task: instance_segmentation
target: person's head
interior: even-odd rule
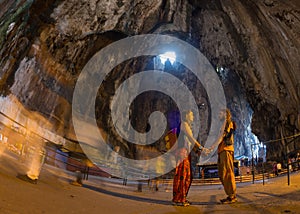
[[[184,111],[183,114],[183,118],[185,122],[192,123],[194,119],[194,115],[192,111],[190,110],[186,110],[188,111]]]
[[[120,146],[115,146],[114,149],[114,151],[118,153],[120,150]]]
[[[229,121],[231,120],[231,113],[229,109],[227,107],[226,112],[226,120]]]
[[[226,109],[222,109],[219,113],[218,115],[220,120],[220,121],[224,121],[226,118]]]

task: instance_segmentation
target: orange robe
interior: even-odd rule
[[[227,145],[225,142],[224,137],[218,147],[218,173],[220,180],[224,187],[225,192],[228,196],[232,198],[236,197],[236,185],[234,171],[234,144],[233,133],[230,138],[231,144],[232,145]],[[228,126],[228,130],[224,130],[228,132],[229,132],[230,129],[234,129],[234,125],[231,121]]]

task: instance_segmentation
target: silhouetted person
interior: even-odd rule
[[[173,67],[171,62],[168,57],[166,61],[165,62],[165,66],[164,64],[165,68],[164,66],[164,71],[169,72],[173,70]]]

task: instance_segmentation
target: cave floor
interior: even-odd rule
[[[225,197],[223,189],[221,185],[192,185],[188,198],[192,206],[186,207],[172,206],[171,202],[172,196],[172,189],[171,184],[160,184],[158,192],[151,189],[145,183],[142,188],[142,192],[137,191],[138,183],[129,181],[127,185],[123,186],[121,180],[119,183],[116,179],[102,178],[90,176],[88,180],[84,180],[82,187],[70,184],[75,180],[75,175],[69,172],[48,165],[44,165],[37,184],[28,183],[17,178],[16,174],[24,172],[24,167],[16,155],[3,151],[0,157],[0,213],[9,214],[61,213],[72,213],[76,214],[87,213],[91,214],[96,213],[148,214],[203,213],[282,213],[300,213],[300,171],[291,174],[290,181],[290,185],[288,185],[287,176],[282,176],[265,181],[265,184],[259,181],[237,184],[238,198],[238,202],[233,204],[220,204],[218,200]]]

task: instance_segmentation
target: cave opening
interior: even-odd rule
[[[172,63],[173,65],[176,60],[176,53],[172,51],[169,51],[165,52],[165,53],[158,56],[162,64],[165,65],[166,61],[168,64],[170,61],[171,65]]]

